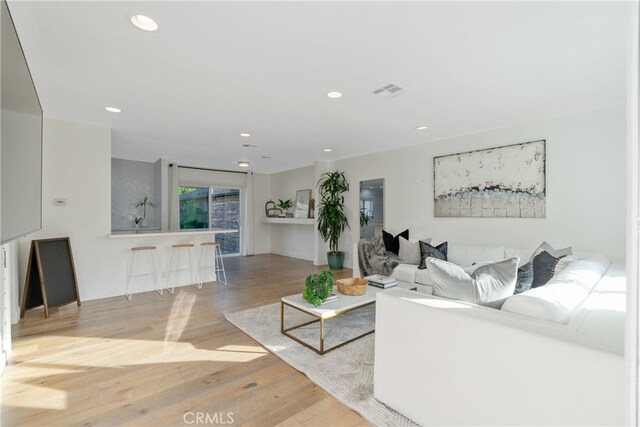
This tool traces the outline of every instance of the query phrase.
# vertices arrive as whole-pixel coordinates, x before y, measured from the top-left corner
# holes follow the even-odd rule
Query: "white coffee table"
[[[321,355],[325,354],[374,332],[374,329],[325,350],[325,321],[329,319],[369,305],[375,304],[376,296],[379,292],[383,292],[393,289],[400,288],[415,291],[417,288],[415,284],[406,282],[398,281],[395,287],[384,289],[368,286],[365,294],[361,296],[349,296],[341,294],[335,288],[335,292],[340,298],[336,301],[315,307],[304,299],[301,293],[281,298],[281,333],[299,343]],[[303,327],[316,322],[320,322],[320,341],[318,349],[306,343],[300,339],[290,334],[289,331]],[[314,320],[300,324],[291,327],[285,328],[285,306],[302,312],[314,318]]]

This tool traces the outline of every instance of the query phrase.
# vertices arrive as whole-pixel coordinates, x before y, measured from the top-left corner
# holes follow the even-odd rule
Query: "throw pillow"
[[[561,257],[555,257],[546,251],[543,251],[535,256],[532,261],[533,269],[533,279],[532,288],[542,286],[549,282],[554,275],[556,267]]]
[[[532,262],[529,262],[518,268],[517,273],[516,287],[515,288],[514,295],[524,292],[531,289],[533,283],[534,273],[533,266]]]
[[[420,241],[420,246],[421,258],[420,263],[418,269],[427,269],[426,262],[427,258],[434,258],[446,261],[447,257],[448,242],[444,242],[437,246],[433,246],[428,242]]]
[[[534,251],[529,261],[533,261],[534,258],[539,254],[544,251],[548,252],[552,256],[556,258],[560,258],[564,256],[572,256],[573,252],[572,247],[569,247],[561,249],[555,249],[549,244],[544,240],[541,245]]]
[[[516,286],[518,257],[497,261],[484,263],[470,273],[458,265],[431,257],[426,260],[429,273],[433,283],[433,295],[499,308],[508,297],[512,296]]]
[[[383,230],[383,239],[386,251],[394,253],[396,255],[398,255],[399,249],[399,238],[402,237],[408,240],[409,238],[409,231],[408,229],[395,236]]]
[[[400,236],[399,241],[399,250],[398,255],[401,262],[408,264],[413,264],[415,265],[420,264],[421,258],[420,246],[419,242],[413,242]],[[432,242],[430,238],[420,240],[428,243]]]

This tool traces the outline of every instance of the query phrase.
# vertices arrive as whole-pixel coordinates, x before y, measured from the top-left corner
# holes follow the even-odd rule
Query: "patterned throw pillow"
[[[446,241],[435,247],[429,243],[420,240],[420,247],[421,257],[420,264],[418,269],[427,269],[426,262],[427,258],[434,258],[442,260],[447,262],[447,255],[448,243]]]
[[[409,230],[407,229],[394,237],[391,233],[386,232],[384,229],[382,233],[383,235],[383,240],[385,247],[386,251],[394,253],[396,255],[398,255],[399,249],[399,238],[402,237],[408,240],[409,238]]]
[[[513,295],[524,292],[532,288],[533,280],[534,276],[533,263],[529,262],[518,268],[517,272],[517,276],[516,287]]]
[[[532,262],[533,268],[533,282],[531,287],[534,288],[544,285],[549,282],[555,273],[556,267],[560,259],[564,257],[565,255],[559,257],[555,257],[546,251],[542,251],[534,257]]]

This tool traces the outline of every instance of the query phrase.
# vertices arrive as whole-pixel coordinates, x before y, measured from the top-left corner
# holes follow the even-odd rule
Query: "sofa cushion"
[[[472,245],[448,244],[447,261],[449,261],[460,266],[471,266],[475,263],[479,263],[483,262],[501,260],[505,259],[505,247],[501,246],[480,246]]]
[[[411,241],[401,236],[399,238],[399,246],[398,257],[402,263],[411,264],[420,264],[421,256],[420,246],[419,241]],[[431,237],[426,239],[419,240],[427,243],[431,243]]]
[[[413,283],[415,282],[415,276],[418,269],[418,265],[406,264],[399,264],[394,270],[391,276],[398,280]]]
[[[448,242],[444,242],[436,246],[434,246],[427,242],[421,240],[420,244],[421,258],[420,263],[418,267],[420,269],[426,269],[426,260],[429,258],[434,258],[447,261],[448,246]]]
[[[433,285],[433,281],[432,280],[428,269],[420,269],[416,271],[415,276],[415,282],[424,285]]]
[[[591,290],[603,275],[608,265],[599,260],[587,259],[574,261],[564,270],[552,278],[547,284],[508,298],[502,307],[502,310],[559,324],[566,325],[575,311],[585,299]]]
[[[433,295],[499,308],[505,299],[513,295],[516,284],[518,258],[514,258],[491,262],[487,262],[479,266],[470,274],[463,268],[453,263],[429,257],[426,261],[433,284]]]
[[[626,311],[626,291],[627,283],[624,262],[612,264],[585,300],[578,308],[569,323],[568,327],[620,354],[624,354],[624,342]]]
[[[409,230],[407,229],[395,236],[391,234],[384,230],[382,231],[382,235],[384,243],[385,249],[389,252],[391,252],[398,256],[399,248],[399,238],[404,237],[405,239],[409,239]]]

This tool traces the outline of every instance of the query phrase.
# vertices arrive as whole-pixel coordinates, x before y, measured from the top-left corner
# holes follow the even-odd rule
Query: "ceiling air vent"
[[[254,144],[242,144],[242,147],[247,148],[259,148],[259,146]]]
[[[372,91],[372,94],[380,98],[386,99],[393,98],[402,94],[406,92],[406,89],[394,83],[390,83],[390,84]]]

